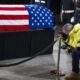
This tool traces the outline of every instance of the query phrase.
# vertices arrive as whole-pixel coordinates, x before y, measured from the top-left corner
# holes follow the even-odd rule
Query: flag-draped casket
[[[39,29],[48,28],[52,29],[54,26],[54,14],[47,8],[42,6],[36,5],[20,5],[14,4],[16,5],[12,4],[0,4],[0,30],[7,31],[22,30],[37,29],[35,28]]]
[[[54,32],[53,28],[55,24],[55,21],[53,12],[52,12],[47,8],[43,6],[35,5],[19,5],[15,4],[17,5],[11,4],[0,4],[0,59],[5,60],[3,59],[8,59],[24,57],[31,56],[40,51],[50,44],[54,37]],[[44,54],[51,53],[53,49],[53,47],[50,47],[46,52],[45,50]],[[45,29],[46,28],[48,29]]]

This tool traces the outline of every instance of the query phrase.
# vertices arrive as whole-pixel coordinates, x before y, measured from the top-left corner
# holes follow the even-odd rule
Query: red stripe
[[[26,10],[26,8],[24,7],[0,7],[0,10],[12,10],[10,11],[15,10]]]
[[[21,19],[19,20],[24,19],[29,19],[29,15],[0,15],[0,20],[18,20]]]
[[[0,27],[0,31],[4,31],[5,29],[5,27]]]
[[[20,31],[25,30],[29,30],[29,25],[23,25],[15,26],[17,25],[13,26],[8,25],[4,26],[1,26],[0,24],[0,30],[9,31],[18,31],[19,30]]]

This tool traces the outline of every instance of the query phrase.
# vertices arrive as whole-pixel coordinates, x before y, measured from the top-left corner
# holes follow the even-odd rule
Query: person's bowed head
[[[68,37],[69,33],[73,28],[73,25],[69,23],[68,23],[64,25],[62,31],[59,32],[59,36],[60,34],[63,39],[64,40]]]
[[[73,25],[69,23],[68,23],[63,26],[62,31],[59,32],[60,37],[61,36],[64,43],[65,44],[61,46],[61,49],[65,49],[67,53],[70,53],[71,51],[71,47],[68,43],[69,38],[69,34],[73,28]]]

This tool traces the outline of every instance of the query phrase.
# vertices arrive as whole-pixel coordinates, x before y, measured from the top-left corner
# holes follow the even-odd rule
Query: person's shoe
[[[70,75],[65,76],[65,80],[74,80],[79,79],[79,73],[73,72],[69,74]]]

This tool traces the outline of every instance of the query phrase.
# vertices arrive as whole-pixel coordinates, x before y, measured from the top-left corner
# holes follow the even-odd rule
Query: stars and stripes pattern
[[[45,7],[37,5],[24,5],[10,4],[0,4],[0,30],[5,30],[5,31],[9,30],[7,31],[11,30],[9,31],[14,30],[28,30],[34,28],[53,28],[54,24],[54,16],[52,12],[48,9]]]
[[[43,6],[35,5],[36,6],[32,5],[28,5],[28,7],[26,4],[27,9],[29,10],[30,18],[30,28],[51,28],[52,29],[53,28],[55,24],[55,20],[53,12],[51,11],[47,8]]]
[[[9,5],[5,4],[0,4],[0,30],[25,30],[29,29],[29,14],[24,5],[11,5],[7,4]]]

